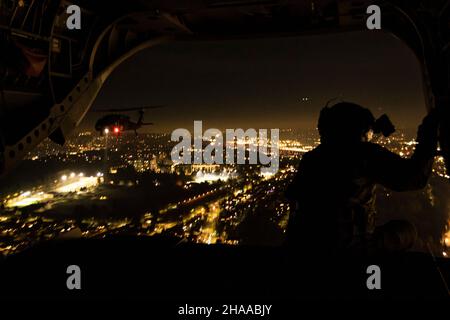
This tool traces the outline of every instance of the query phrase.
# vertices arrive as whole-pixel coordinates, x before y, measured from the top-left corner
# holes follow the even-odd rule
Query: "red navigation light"
[[[115,128],[113,129],[115,134],[118,134],[120,132],[120,128],[116,126],[117,127],[113,127]]]

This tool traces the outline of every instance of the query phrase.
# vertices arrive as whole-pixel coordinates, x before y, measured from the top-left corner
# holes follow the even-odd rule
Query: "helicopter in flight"
[[[101,135],[113,133],[111,134],[119,135],[125,131],[134,131],[137,136],[137,130],[144,126],[153,125],[153,122],[145,122],[143,121],[145,110],[152,109],[162,108],[162,105],[155,106],[151,106],[132,108],[119,108],[99,110],[93,112],[112,112],[111,114],[107,114],[96,121],[95,128]],[[133,111],[138,111],[139,115],[137,122],[132,121],[130,116],[121,113],[124,112],[130,112]]]

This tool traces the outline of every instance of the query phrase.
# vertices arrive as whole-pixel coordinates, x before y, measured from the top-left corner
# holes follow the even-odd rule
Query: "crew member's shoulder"
[[[302,155],[302,160],[309,160],[313,159],[323,153],[323,149],[321,145],[320,145]]]
[[[378,144],[370,142],[362,142],[360,146],[361,146],[362,150],[368,153],[379,153],[390,152],[386,148]]]

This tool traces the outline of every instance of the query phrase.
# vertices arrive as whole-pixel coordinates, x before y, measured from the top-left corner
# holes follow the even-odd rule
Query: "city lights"
[[[106,143],[104,137],[93,134],[84,133],[66,142],[62,153],[60,147],[45,142],[29,155],[29,160],[41,162],[44,166],[48,163],[58,163],[58,171],[65,167],[65,172],[46,179],[32,187],[24,188],[5,196],[3,202],[6,213],[1,216],[0,223],[10,225],[2,231],[14,241],[4,243],[3,247],[9,247],[3,254],[14,252],[24,240],[19,235],[22,230],[37,230],[35,235],[30,234],[29,239],[40,239],[41,235],[57,235],[68,230],[79,230],[78,220],[73,215],[77,212],[86,212],[92,215],[84,220],[85,229],[78,233],[83,237],[93,237],[123,230],[136,234],[150,236],[160,233],[182,238],[192,242],[208,244],[220,243],[234,245],[242,243],[238,230],[243,221],[262,212],[271,217],[269,222],[281,235],[285,235],[290,207],[283,196],[283,192],[296,173],[298,162],[304,153],[314,149],[319,143],[318,135],[307,132],[297,135],[290,131],[283,131],[289,136],[280,139],[280,169],[275,173],[261,173],[261,165],[213,164],[174,164],[169,157],[174,144],[169,135],[157,134],[141,135],[137,142],[135,135],[120,135]],[[382,145],[405,157],[411,156],[416,144],[402,134],[378,141]],[[434,252],[441,256],[448,255],[450,236],[447,232],[435,246]],[[447,175],[443,158],[437,156],[433,170],[435,177],[443,177]],[[131,223],[129,219],[119,218],[123,214],[135,215],[134,209],[147,213],[141,224]],[[23,219],[14,215],[17,209],[27,212]],[[246,144],[245,140],[239,140],[235,146]],[[154,213],[158,214],[158,219],[150,218]],[[386,193],[385,197],[393,198],[392,193]],[[98,207],[103,214],[100,219]],[[109,157],[105,161],[106,151]]]

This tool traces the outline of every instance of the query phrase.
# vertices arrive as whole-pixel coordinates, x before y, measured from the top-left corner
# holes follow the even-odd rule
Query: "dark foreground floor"
[[[435,262],[431,256],[412,253],[370,261],[343,259],[322,259],[305,257],[299,252],[288,252],[282,248],[233,247],[217,245],[176,244],[176,239],[117,237],[98,240],[70,240],[49,242],[8,258],[0,263],[0,298],[79,299],[114,298],[119,299],[126,298],[149,299],[153,301],[203,301],[218,302],[242,299],[254,301],[285,301],[328,298],[347,299],[377,299],[408,298],[449,299],[442,277],[450,280],[450,261],[441,259]],[[377,264],[381,270],[381,290],[369,290],[366,285],[368,265]],[[65,283],[69,276],[66,272],[69,265],[78,265],[81,269],[81,290],[68,290]]]

